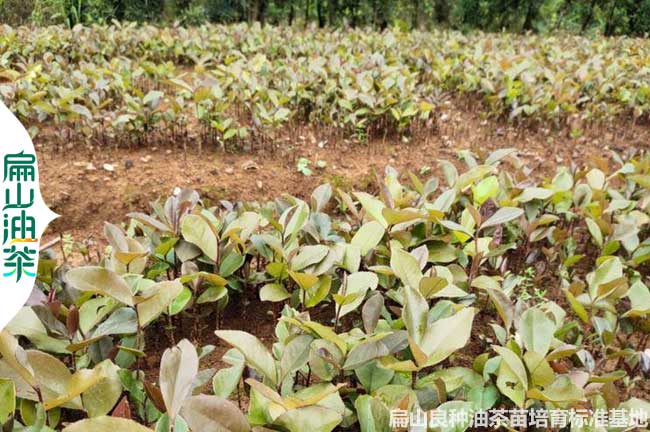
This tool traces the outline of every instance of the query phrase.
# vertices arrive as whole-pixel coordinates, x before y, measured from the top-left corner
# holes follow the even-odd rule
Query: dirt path
[[[35,140],[38,151],[43,196],[49,206],[62,216],[51,227],[45,237],[47,241],[61,233],[70,232],[77,241],[92,235],[101,245],[103,241],[101,232],[104,221],[121,222],[129,211],[149,211],[149,203],[159,198],[164,199],[177,187],[195,188],[209,204],[222,200],[271,200],[287,192],[306,199],[315,187],[325,181],[342,188],[367,189],[375,186],[374,171],[381,173],[387,164],[403,172],[429,170],[425,176],[435,175],[437,158],[456,160],[457,151],[468,149],[485,154],[497,148],[515,147],[540,177],[554,172],[558,165],[569,165],[573,160],[579,165],[595,158],[607,157],[611,151],[629,152],[650,148],[650,129],[646,126],[592,127],[576,139],[567,133],[499,125],[466,113],[452,112],[445,115],[435,131],[407,143],[397,140],[364,144],[340,142],[323,144],[327,139],[296,130],[294,138],[273,152],[238,153],[233,154],[214,149],[204,149],[201,154],[192,149],[186,151],[167,148],[149,148],[100,151],[95,149],[60,153],[43,150],[45,144]],[[309,158],[313,174],[308,177],[297,171],[296,163],[299,158]],[[316,167],[317,161],[325,161],[326,167],[322,169]],[[104,170],[104,164],[111,164],[113,171]]]

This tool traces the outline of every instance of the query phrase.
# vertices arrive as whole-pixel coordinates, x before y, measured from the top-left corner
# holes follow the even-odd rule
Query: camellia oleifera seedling
[[[487,115],[541,121],[547,124],[570,125],[573,136],[581,134],[574,121],[592,121],[626,116],[635,119],[648,116],[650,93],[646,60],[650,54],[650,42],[643,39],[617,38],[593,39],[567,35],[552,37],[547,36],[475,33],[468,35],[453,31],[415,32],[351,30],[337,32],[239,25],[206,25],[194,28],[123,25],[32,28],[0,26],[0,97],[35,135],[42,129],[53,145],[68,145],[72,135],[75,142],[100,147],[168,142],[242,148],[246,143],[271,149],[289,124],[307,123],[336,135],[364,140],[389,134],[407,137],[422,129],[435,129],[439,107],[451,95],[464,95],[481,100]],[[54,125],[58,133],[49,133]]]

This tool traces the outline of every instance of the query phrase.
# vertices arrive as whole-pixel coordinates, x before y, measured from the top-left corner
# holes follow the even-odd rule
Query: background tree
[[[390,27],[431,29],[437,27],[453,28],[465,31],[476,29],[487,31],[536,32],[568,31],[579,33],[599,33],[609,36],[619,35],[646,36],[650,31],[650,0],[25,0],[0,0],[0,22],[16,25],[32,22],[36,24],[66,24],[71,26],[78,23],[109,22],[113,19],[128,21],[147,22],[163,25],[177,22],[187,26],[204,22],[229,23],[243,22],[279,25],[295,25],[324,27],[365,26],[382,30]]]

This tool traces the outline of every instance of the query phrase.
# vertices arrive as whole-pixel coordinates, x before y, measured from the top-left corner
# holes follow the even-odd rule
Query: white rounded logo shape
[[[0,330],[6,326],[26,303],[34,287],[38,266],[38,261],[41,236],[48,223],[57,217],[43,201],[39,186],[38,164],[33,144],[28,133],[23,126],[4,104],[0,101],[0,128],[2,132],[0,148],[0,281]]]

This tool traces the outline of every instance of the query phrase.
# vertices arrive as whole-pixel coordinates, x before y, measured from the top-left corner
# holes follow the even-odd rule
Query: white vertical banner
[[[6,326],[24,305],[33,289],[37,273],[39,252],[41,236],[46,227],[57,215],[51,211],[43,201],[39,186],[38,164],[33,144],[28,133],[23,126],[4,104],[0,101],[0,187],[0,218],[1,223],[0,244],[0,330]]]

